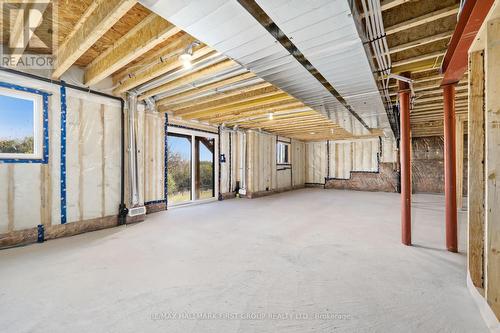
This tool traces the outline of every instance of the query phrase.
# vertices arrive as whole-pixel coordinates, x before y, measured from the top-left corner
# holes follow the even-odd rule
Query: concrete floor
[[[0,331],[8,332],[232,332],[488,332],[466,288],[466,255],[444,251],[443,197],[436,195],[418,195],[414,197],[413,248],[400,245],[399,198],[398,194],[354,192],[316,189],[306,189],[253,200],[238,199],[171,210],[150,216],[146,222],[23,247],[0,251]],[[460,250],[464,250],[465,216],[462,212]]]

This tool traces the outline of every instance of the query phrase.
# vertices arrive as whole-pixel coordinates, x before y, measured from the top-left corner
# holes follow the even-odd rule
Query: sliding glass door
[[[215,178],[218,166],[216,163],[218,137],[215,133],[211,134],[192,131],[185,129],[171,128],[169,132],[167,141],[168,145],[168,204],[173,205],[214,199],[218,190]]]
[[[192,138],[186,135],[172,133],[168,135],[168,187],[168,202],[174,204],[192,201]]]
[[[215,197],[214,174],[214,150],[215,146],[214,144],[215,140],[208,138],[195,136],[195,143],[195,199],[206,199]]]

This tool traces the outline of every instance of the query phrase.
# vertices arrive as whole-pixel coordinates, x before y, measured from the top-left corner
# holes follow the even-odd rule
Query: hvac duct
[[[138,171],[137,149],[136,126],[137,100],[137,94],[134,92],[129,92],[127,95],[128,117],[129,133],[128,137],[129,141],[128,143],[129,167],[130,195],[130,203],[132,208],[139,206],[139,194]]]
[[[239,193],[242,195],[246,195],[246,162],[247,146],[246,142],[247,138],[246,137],[247,133],[244,131],[242,131],[242,136],[240,142],[240,188]]]

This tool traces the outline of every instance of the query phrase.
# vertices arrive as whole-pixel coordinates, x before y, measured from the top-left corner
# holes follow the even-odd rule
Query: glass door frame
[[[168,207],[174,207],[217,201],[219,194],[219,184],[218,180],[219,170],[219,153],[218,149],[219,135],[216,133],[212,133],[193,129],[181,128],[170,126],[168,126],[167,135],[174,134],[182,135],[191,137],[191,200],[177,203],[173,203],[167,202]],[[195,137],[206,137],[204,138],[214,139],[214,151],[213,155],[214,165],[213,169],[214,181],[214,197],[212,198],[195,200],[196,182],[196,159],[194,154],[195,150]]]

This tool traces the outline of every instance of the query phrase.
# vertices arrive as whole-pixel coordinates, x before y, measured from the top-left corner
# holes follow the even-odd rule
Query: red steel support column
[[[446,219],[446,246],[449,252],[458,252],[457,241],[457,212],[456,189],[456,131],[455,108],[455,84],[443,85],[444,125],[444,138],[445,182],[445,195],[446,209],[445,213]]]
[[[399,89],[400,117],[400,152],[401,164],[400,168],[401,178],[401,215],[402,237],[402,243],[406,245],[411,245],[411,174],[410,151],[410,91],[409,84],[400,80],[398,83]]]

